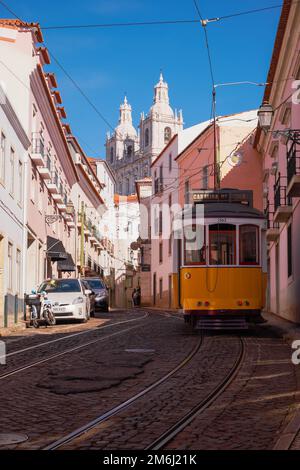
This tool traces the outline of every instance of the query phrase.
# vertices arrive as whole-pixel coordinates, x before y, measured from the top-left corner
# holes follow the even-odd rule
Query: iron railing
[[[287,181],[287,177],[280,176],[280,172],[274,186],[274,206],[275,212],[280,206],[284,206],[291,205],[291,198],[287,196],[287,185],[282,182]]]
[[[300,175],[300,150],[297,149],[297,145],[295,141],[289,150],[287,154],[287,178],[288,184],[290,183],[294,175]]]
[[[45,153],[44,142],[42,138],[39,133],[33,133],[32,136],[32,153],[37,154],[39,154],[44,158]]]

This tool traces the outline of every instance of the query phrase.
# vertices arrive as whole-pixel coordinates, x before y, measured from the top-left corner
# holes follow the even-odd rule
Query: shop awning
[[[62,260],[66,260],[67,258],[67,253],[62,242],[59,240],[53,237],[49,236],[47,236],[47,256],[50,258],[52,262]]]
[[[70,253],[66,253],[67,257],[67,258],[63,260],[61,259],[57,261],[57,270],[59,271],[68,272],[72,272],[76,270],[76,268],[72,257]]]

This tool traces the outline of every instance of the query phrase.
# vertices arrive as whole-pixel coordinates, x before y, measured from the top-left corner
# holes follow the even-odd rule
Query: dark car
[[[87,283],[90,289],[93,293],[91,297],[91,301],[94,305],[91,309],[91,317],[96,310],[101,310],[107,312],[109,311],[109,293],[107,288],[104,282],[99,278],[83,278],[82,280]]]

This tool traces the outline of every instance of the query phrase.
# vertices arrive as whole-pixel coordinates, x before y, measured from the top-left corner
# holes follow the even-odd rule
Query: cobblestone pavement
[[[130,397],[152,383],[178,364],[193,348],[199,340],[199,335],[184,334],[184,326],[181,320],[156,315],[152,315],[129,325],[114,326],[115,332],[106,330],[105,336],[126,328],[135,328],[125,333],[81,349],[15,375],[1,380],[0,403],[1,427],[6,432],[16,432],[28,435],[29,440],[17,448],[40,448],[69,432],[93,418]],[[52,353],[64,347],[62,341],[45,348],[44,354]],[[124,321],[135,316],[144,316],[145,312],[135,311],[131,314],[125,313],[119,315]],[[35,359],[37,349],[26,352],[27,362]],[[81,336],[79,341],[86,341],[86,337]]]
[[[199,341],[199,334],[189,332],[183,322],[177,317],[154,312],[136,322],[100,329],[111,321],[122,321],[143,316],[146,310],[137,310],[103,315],[88,325],[81,325],[80,329],[95,328],[91,332],[27,351],[20,363],[24,365],[33,361],[95,339],[100,341],[1,380],[0,397],[1,432],[16,432],[28,435],[27,442],[11,448],[24,449],[34,449],[41,448],[74,430],[139,392],[167,373],[183,360]],[[171,449],[271,449],[291,417],[294,407],[300,400],[295,368],[291,362],[291,349],[266,324],[244,335],[246,350],[245,359],[237,377],[221,396],[202,414],[198,417],[167,446]],[[238,334],[220,334],[205,335],[201,348],[191,361],[168,380],[141,398],[127,409],[66,446],[71,449],[138,449],[146,447],[207,395],[227,374],[232,367],[238,355],[240,342]],[[41,338],[40,334],[27,336],[9,344],[8,349],[12,351],[77,332],[77,328],[69,331],[59,331]],[[0,367],[0,375],[20,365],[15,354],[5,370]],[[133,327],[125,333],[104,339],[108,336]]]

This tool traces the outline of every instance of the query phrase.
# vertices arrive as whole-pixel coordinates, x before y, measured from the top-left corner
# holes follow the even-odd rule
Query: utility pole
[[[84,203],[82,200],[81,205],[81,212],[80,216],[81,226],[81,235],[80,254],[80,272],[83,277],[84,275],[84,234],[85,216],[84,207]]]
[[[216,114],[216,89],[214,85],[213,88],[213,93],[212,91],[213,97],[213,129],[214,137],[213,135],[214,141],[214,166],[213,164],[214,172],[214,190],[219,189],[219,170],[217,158],[217,143]]]

